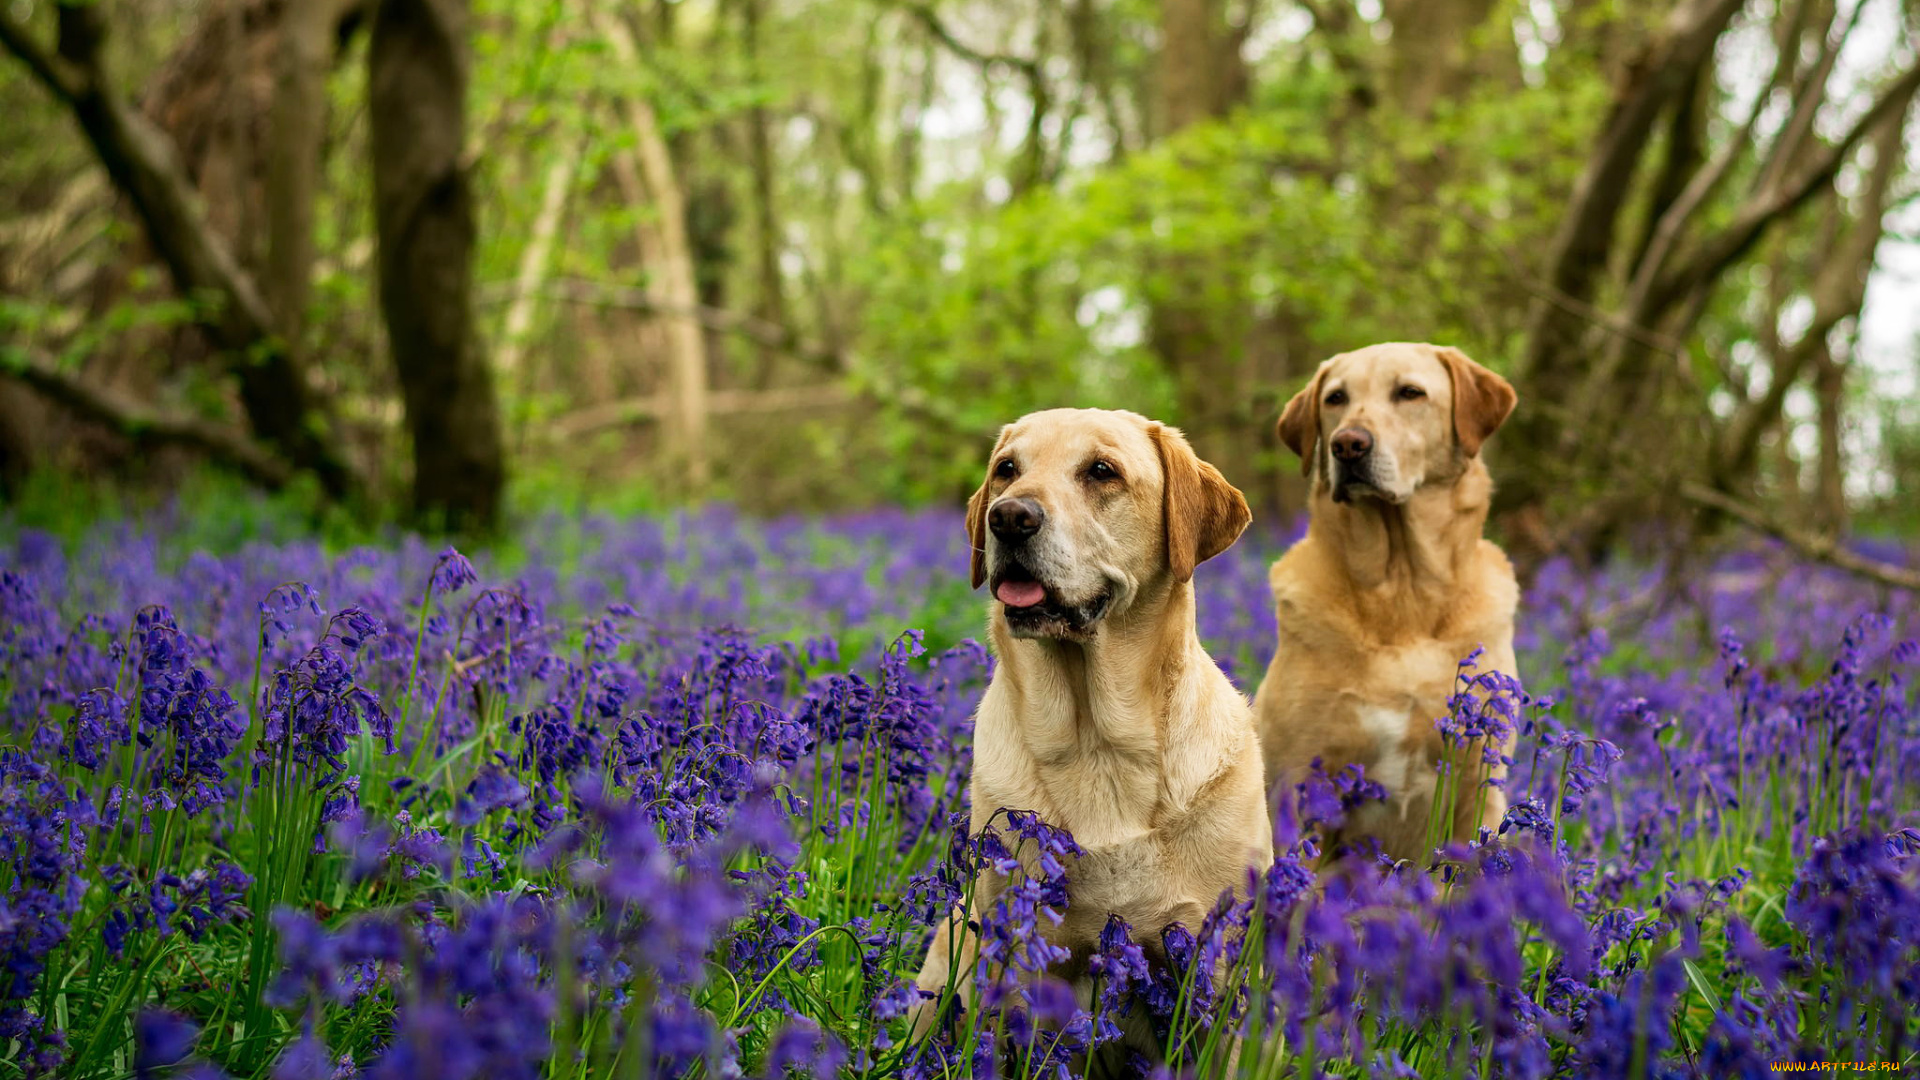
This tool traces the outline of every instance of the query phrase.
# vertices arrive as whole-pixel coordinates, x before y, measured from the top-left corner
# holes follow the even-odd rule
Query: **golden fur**
[[[1068,869],[1070,902],[1062,925],[1040,924],[1048,937],[1074,953],[1059,974],[1076,979],[1110,912],[1125,917],[1142,943],[1157,948],[1160,928],[1176,920],[1194,927],[1226,890],[1244,894],[1249,870],[1271,862],[1271,832],[1249,704],[1202,649],[1195,626],[1192,567],[1232,545],[1250,520],[1245,501],[1211,466],[1199,460],[1179,432],[1129,412],[1055,410],[1033,414],[1003,429],[983,484],[968,506],[974,584],[1000,580],[1016,560],[1046,587],[1050,601],[1102,611],[1092,622],[1009,621],[1006,602],[991,602],[989,638],[999,664],[977,710],[971,788],[972,827],[978,833],[1001,808],[1034,811],[1047,823],[1068,829],[1085,852]],[[963,910],[936,931],[917,985],[937,993],[952,978],[968,998],[974,946]],[[1003,542],[987,524],[990,508],[1009,499],[1030,500],[1044,508],[1046,525],[1023,543]],[[990,906],[1006,879],[988,870],[977,881],[974,905]],[[918,1034],[934,1019],[924,1002],[913,1020]]]
[[[1481,536],[1493,483],[1477,451],[1510,412],[1516,397],[1507,382],[1452,348],[1393,342],[1333,357],[1286,407],[1279,430],[1312,479],[1309,533],[1273,566],[1270,579],[1279,624],[1277,650],[1254,702],[1269,780],[1285,796],[1319,758],[1330,774],[1354,762],[1389,790],[1388,801],[1362,807],[1327,847],[1371,837],[1393,858],[1425,860],[1441,739],[1434,725],[1455,689],[1458,661],[1484,646],[1480,669],[1515,674],[1512,627],[1519,593],[1507,556]],[[1471,839],[1481,825],[1496,827],[1506,808],[1503,794],[1487,784],[1476,745],[1456,767],[1455,796],[1439,839]],[[1354,428],[1372,433],[1373,447],[1367,480],[1339,490],[1331,439]]]

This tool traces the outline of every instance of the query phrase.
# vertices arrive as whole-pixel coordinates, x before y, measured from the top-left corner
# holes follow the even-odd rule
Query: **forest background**
[[[1733,516],[1817,550],[1852,529],[1902,530],[1920,467],[1920,187],[1912,102],[1920,82],[1915,5],[1901,0],[872,0],[102,0],[0,4],[0,326],[0,473],[11,498],[68,505],[75,479],[123,491],[172,490],[205,463],[280,490],[318,514],[482,532],[551,504],[649,508],[722,498],[759,513],[961,501],[1000,422],[1058,404],[1129,407],[1183,426],[1265,514],[1289,520],[1303,505],[1297,464],[1273,433],[1278,408],[1325,356],[1380,339],[1452,342],[1519,385],[1521,409],[1491,450],[1501,488],[1495,528],[1522,556],[1601,551],[1658,519],[1686,535]]]

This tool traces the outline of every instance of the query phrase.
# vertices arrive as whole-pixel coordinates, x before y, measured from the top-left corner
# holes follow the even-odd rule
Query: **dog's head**
[[[1401,504],[1429,482],[1448,482],[1457,477],[1513,409],[1517,397],[1509,382],[1452,347],[1390,342],[1338,355],[1322,363],[1314,378],[1287,404],[1278,426],[1282,441],[1303,458],[1303,473],[1311,477],[1317,469],[1337,503],[1368,497]]]
[[[988,583],[1014,637],[1089,640],[1105,618],[1128,608],[1143,591],[1165,579],[1188,582],[1196,565],[1229,548],[1251,520],[1246,501],[1213,467],[1198,458],[1179,431],[1129,412],[1083,409],[1059,409],[1031,414],[1003,429],[989,462],[986,479],[968,503],[973,587]]]

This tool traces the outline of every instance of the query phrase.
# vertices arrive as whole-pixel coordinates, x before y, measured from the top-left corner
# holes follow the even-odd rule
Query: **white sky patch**
[[[1104,352],[1113,353],[1139,346],[1145,339],[1146,321],[1143,306],[1136,302],[1119,286],[1109,285],[1091,291],[1083,297],[1076,312],[1076,321],[1086,330],[1094,346]]]
[[[1304,7],[1289,7],[1257,22],[1243,47],[1243,54],[1250,65],[1256,65],[1282,45],[1296,44],[1305,39],[1314,27],[1314,18]]]
[[[1561,40],[1561,29],[1557,10],[1551,0],[1528,0],[1523,11],[1516,12],[1513,21],[1513,30],[1521,64],[1522,77],[1529,86],[1536,87],[1544,84],[1546,62],[1550,56],[1551,48]]]
[[[1812,324],[1814,313],[1814,306],[1810,298],[1803,295],[1796,295],[1788,299],[1780,308],[1775,317],[1777,329],[1782,340],[1791,342],[1800,339]]]

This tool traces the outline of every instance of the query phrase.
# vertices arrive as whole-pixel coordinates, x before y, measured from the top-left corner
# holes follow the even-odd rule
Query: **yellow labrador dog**
[[[1304,777],[1317,757],[1330,774],[1356,762],[1390,797],[1361,807],[1326,848],[1374,837],[1390,858],[1426,860],[1430,839],[1472,839],[1480,825],[1497,826],[1506,806],[1503,793],[1483,781],[1505,770],[1480,765],[1480,746],[1446,752],[1453,758],[1452,803],[1428,832],[1443,742],[1433,722],[1446,715],[1461,659],[1484,646],[1480,669],[1516,674],[1512,640],[1518,588],[1507,556],[1481,536],[1493,484],[1477,452],[1515,407],[1516,394],[1505,380],[1452,347],[1390,342],[1329,358],[1285,408],[1278,431],[1312,481],[1308,535],[1272,567],[1270,578],[1279,627],[1277,652],[1254,699],[1269,781],[1285,791]]]
[[[976,713],[971,787],[972,827],[977,834],[1001,809],[1028,810],[1071,833],[1084,852],[1067,867],[1069,903],[1062,925],[1041,924],[1050,939],[1073,953],[1058,974],[1076,980],[1110,913],[1124,917],[1151,953],[1164,926],[1176,920],[1196,928],[1224,891],[1244,895],[1248,868],[1269,865],[1272,847],[1256,738],[1247,699],[1225,677],[1197,640],[1192,576],[1195,566],[1232,546],[1251,519],[1246,501],[1213,467],[1198,458],[1178,431],[1129,412],[1063,409],[1034,413],[1002,429],[983,483],[968,505],[972,585],[991,584],[990,642],[999,663]],[[974,945],[965,910],[936,929],[917,986],[936,993],[953,981],[970,1006]],[[976,883],[973,904],[988,909],[1007,880],[988,869]],[[916,1035],[934,1020],[925,1001],[913,1017]]]

